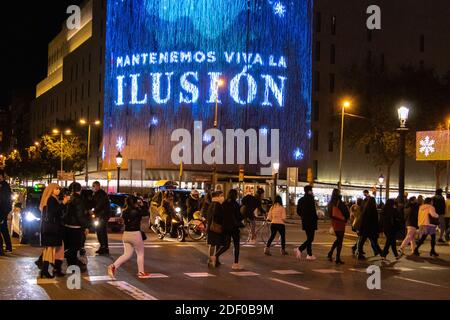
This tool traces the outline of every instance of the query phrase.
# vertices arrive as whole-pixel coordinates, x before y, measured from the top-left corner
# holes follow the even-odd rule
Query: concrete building
[[[450,7],[447,0],[434,0],[432,5],[426,0],[411,0],[406,3],[387,0],[348,0],[344,1],[326,0],[316,0],[314,6],[313,45],[313,118],[311,148],[311,164],[317,183],[329,184],[329,189],[338,182],[339,147],[336,143],[339,139],[339,111],[338,102],[344,93],[342,89],[342,71],[357,63],[376,61],[389,67],[395,67],[402,64],[422,65],[435,68],[438,73],[442,74],[450,70],[450,45],[448,38]],[[84,4],[82,12],[82,29],[69,31],[64,25],[62,31],[49,45],[47,78],[37,85],[36,98],[32,107],[32,118],[31,133],[33,138],[47,132],[57,125],[57,119],[78,121],[81,117],[91,121],[103,119],[103,102],[106,5],[104,0],[91,0]],[[370,147],[364,153],[346,144],[344,154],[343,185],[360,187],[372,187],[385,169],[373,166],[370,161]],[[407,174],[406,187],[432,190],[435,184],[433,168],[428,164],[420,164],[409,158],[407,162]],[[381,7],[382,29],[371,31],[366,28],[367,9],[371,4]],[[93,134],[89,171],[98,171],[102,133],[100,129]],[[396,164],[391,179],[391,187],[397,186]]]

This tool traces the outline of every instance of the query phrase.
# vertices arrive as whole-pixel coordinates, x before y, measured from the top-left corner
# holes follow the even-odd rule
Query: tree
[[[449,89],[448,82],[437,76],[433,71],[422,68],[418,69],[410,66],[400,67],[392,73],[378,66],[371,65],[364,68],[354,67],[345,72],[347,81],[344,85],[344,89],[351,94],[355,101],[356,109],[352,111],[365,117],[364,120],[351,118],[348,133],[348,141],[357,148],[363,150],[368,147],[370,148],[371,160],[375,166],[384,167],[386,171],[386,195],[389,197],[391,167],[399,157],[398,143],[399,137],[395,129],[399,126],[397,114],[397,109],[403,102],[411,107],[411,116],[407,125],[415,130],[428,130],[436,127],[436,123],[439,119],[439,111],[444,109],[449,99]],[[407,135],[406,144],[407,157],[415,157],[415,135],[413,131]],[[406,96],[409,101],[404,101]]]

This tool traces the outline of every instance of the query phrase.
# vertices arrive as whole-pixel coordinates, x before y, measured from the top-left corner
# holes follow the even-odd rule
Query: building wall
[[[379,64],[384,62],[386,68],[395,69],[398,65],[410,65],[432,67],[441,75],[450,70],[450,43],[448,39],[450,8],[447,0],[435,0],[432,6],[429,1],[421,0],[401,1],[379,0],[375,1],[357,0],[336,1],[332,0],[315,0],[313,43],[313,131],[318,137],[314,147],[314,137],[312,145],[312,161],[318,181],[336,183],[339,179],[339,151],[340,123],[338,103],[345,94],[341,89],[343,72],[354,64],[364,64],[368,59]],[[369,186],[375,184],[381,172],[386,176],[386,169],[374,167],[370,161],[371,154],[355,150],[351,145],[345,145],[343,169],[343,183],[348,184]],[[422,188],[434,188],[435,183],[433,167],[425,163],[418,163],[411,159],[407,160],[406,185]],[[369,16],[366,12],[369,5],[379,5],[382,12],[382,30],[367,31],[366,21]],[[396,163],[393,167],[392,185],[396,186],[398,181],[397,173],[398,167]],[[330,88],[334,78],[334,91]],[[395,117],[395,105],[392,110]]]
[[[78,33],[68,30],[64,26],[62,31],[49,45],[49,58],[48,77],[37,85],[36,96],[32,106],[32,138],[38,138],[42,135],[50,132],[53,128],[58,126],[58,122],[71,120],[78,123],[81,118],[92,122],[103,119],[104,65],[104,45],[106,0],[92,0],[84,3],[82,10],[81,28]],[[98,160],[100,156],[101,128],[96,128],[92,130],[90,170],[96,171],[98,167]]]

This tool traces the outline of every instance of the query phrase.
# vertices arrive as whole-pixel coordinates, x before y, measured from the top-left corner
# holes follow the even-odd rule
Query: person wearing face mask
[[[301,217],[302,221],[302,227],[305,232],[307,236],[307,240],[298,248],[295,251],[297,259],[301,259],[304,251],[307,250],[307,261],[315,261],[316,257],[313,255],[312,248],[313,240],[314,242],[315,233],[318,228],[318,219],[313,191],[312,186],[305,186],[304,188],[305,196],[299,200],[297,207],[297,214]]]
[[[216,191],[212,193],[212,202],[208,208],[207,229],[207,240],[209,247],[209,253],[208,266],[214,268],[220,265],[219,258],[229,247],[227,241],[227,237],[224,229],[225,219],[225,214],[223,206],[224,200],[225,202],[223,191]]]

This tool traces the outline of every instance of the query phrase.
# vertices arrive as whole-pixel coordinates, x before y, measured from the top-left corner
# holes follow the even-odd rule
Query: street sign
[[[292,167],[287,169],[288,185],[290,187],[297,187],[298,183],[298,177],[299,169],[295,167]]]
[[[416,161],[445,161],[450,160],[450,139],[448,131],[428,131],[426,132],[417,132],[416,139]]]

